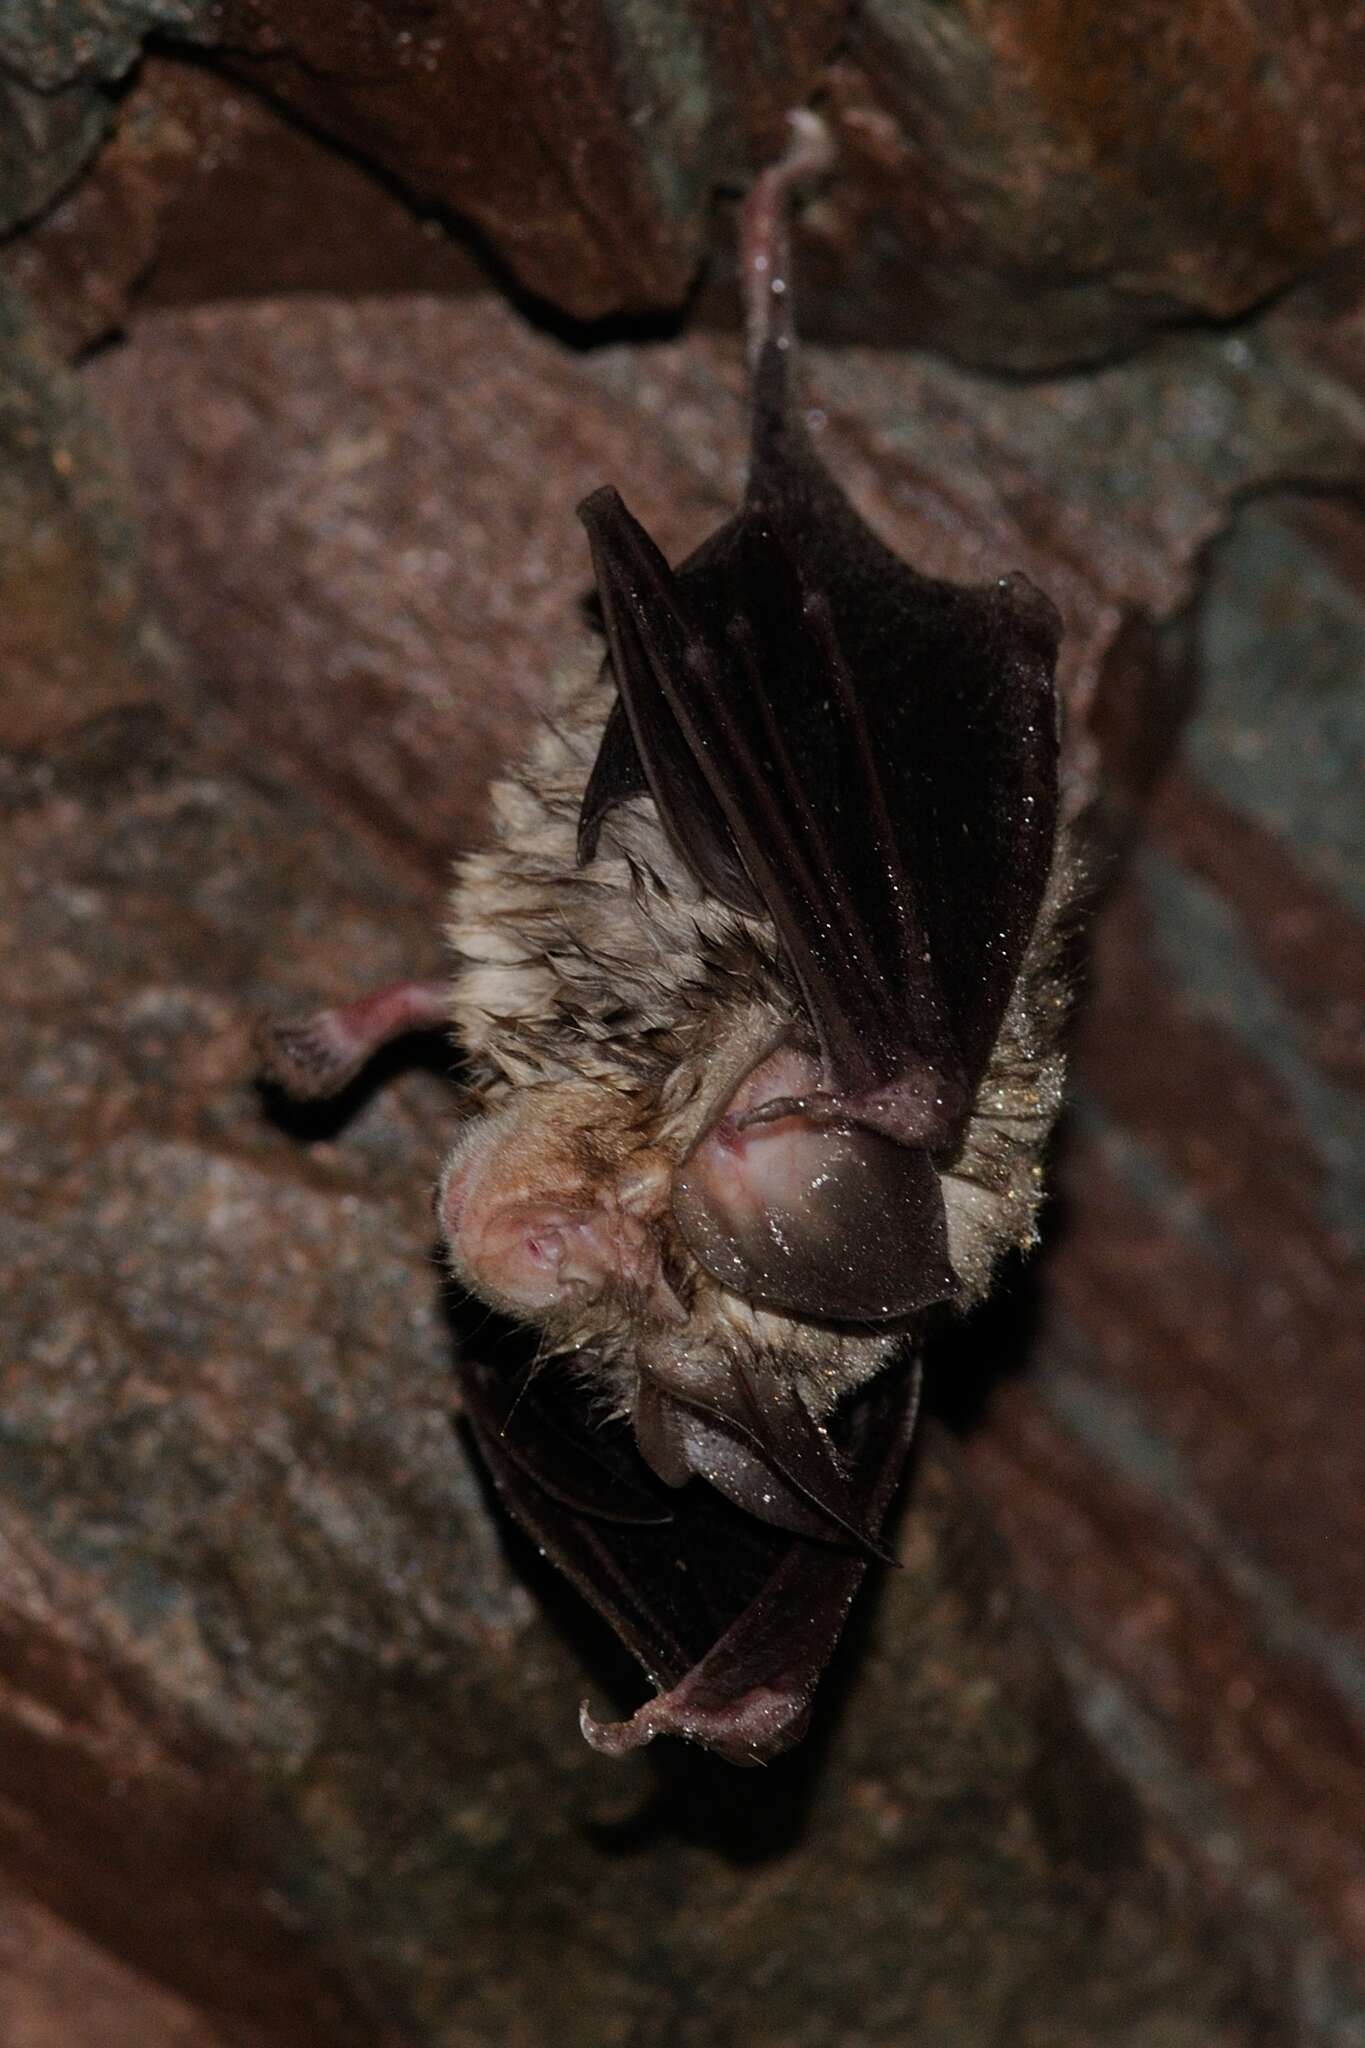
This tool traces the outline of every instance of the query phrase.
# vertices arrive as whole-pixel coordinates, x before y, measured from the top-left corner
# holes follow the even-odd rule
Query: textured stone
[[[0,20],[0,236],[35,216],[71,185],[115,118],[107,86],[123,77],[138,59],[142,37],[153,28],[187,31],[214,12],[208,0],[10,0]]]
[[[0,2033],[9,2048],[228,2048],[225,2039],[186,2004],[125,1965],[24,1894],[0,1888]]]
[[[319,1118],[274,1121],[249,1084],[248,1011],[437,961],[430,889],[451,843],[476,831],[487,769],[517,738],[588,580],[571,501],[610,476],[677,554],[731,501],[742,459],[737,350],[721,339],[573,356],[490,303],[278,304],[157,316],[73,383],[9,301],[0,418],[0,711],[6,844],[0,958],[7,1023],[1,1250],[9,1287],[0,1444],[0,1860],[22,1886],[19,1955],[0,1959],[0,2014],[13,2032],[72,2025],[53,1955],[147,2045],[538,2041],[552,2009],[592,2042],[1310,2044],[1360,2040],[1365,1761],[1359,1556],[1359,722],[1361,524],[1354,513],[1257,503],[1279,481],[1359,485],[1359,326],[1256,325],[1170,339],[1129,365],[1022,388],[867,349],[815,355],[811,386],[831,460],[882,529],[922,562],[962,577],[1023,565],[1064,604],[1077,796],[1103,763],[1111,836],[1131,828],[1190,676],[1204,701],[1129,878],[1104,915],[1052,1258],[938,1360],[939,1404],[981,1410],[968,1457],[1010,1531],[1109,1765],[1088,1744],[949,1451],[927,1441],[902,1538],[907,1564],[860,1613],[811,1746],[770,1773],[739,1780],[679,1751],[622,1776],[578,1745],[571,1704],[632,1685],[531,1559],[505,1560],[451,1423],[450,1332],[432,1271],[426,1193],[450,1114],[440,1051]],[[1067,175],[1084,198],[1097,109],[1154,107],[1176,73],[1128,40],[1063,154],[1003,123],[1012,169],[932,143],[976,194],[973,294],[933,301],[935,327],[972,351],[1048,360],[1172,317],[1162,266],[1189,269],[1187,305],[1225,311],[1306,255],[1356,233],[1347,13],[1297,39],[1299,177],[1276,186],[1273,108],[1247,130],[1260,181],[1244,217],[1167,194],[1125,132],[1098,166],[1118,194],[1111,289],[1010,272],[1008,236],[1035,267]],[[1016,11],[936,9],[964,76],[1007,80],[1034,121]],[[132,194],[124,249],[174,246],[175,149],[146,164],[130,128],[106,190]],[[710,177],[690,170],[680,213],[640,215],[631,292],[673,290]],[[126,426],[148,514],[157,611],[187,645],[182,674],[148,610],[121,462],[90,397]],[[907,300],[909,210],[869,239]],[[132,10],[104,10],[89,63],[119,65]],[[836,93],[847,132],[895,151],[895,133],[852,107],[849,69]],[[1181,162],[1207,139],[1194,92],[1170,110]],[[72,343],[122,313],[121,284],[63,330]],[[97,86],[54,44],[51,87]],[[615,220],[580,231],[613,277]],[[1229,66],[1228,108],[1263,75]],[[525,260],[552,262],[545,210]],[[837,190],[810,235],[840,234]],[[904,87],[894,50],[877,90]]]
[[[117,126],[82,178],[31,229],[0,248],[0,270],[39,312],[56,345],[70,356],[122,330],[134,307],[322,290],[383,294],[397,289],[459,292],[480,283],[483,273],[466,246],[429,217],[420,220],[386,182],[290,120],[266,100],[202,64],[161,55],[146,58],[121,103]]]
[[[807,1747],[767,1772],[739,1776],[681,1749],[620,1768],[587,1750],[572,1725],[576,1697],[629,1699],[634,1681],[532,1558],[510,1568],[452,1416],[451,1330],[432,1263],[428,1190],[452,1113],[443,1052],[359,1089],[333,1112],[280,1119],[251,1085],[251,1012],[438,960],[429,896],[265,772],[262,744],[198,739],[162,707],[204,704],[134,636],[117,644],[131,705],[87,704],[71,670],[5,757],[0,979],[8,1026],[0,1248],[9,1284],[0,1461],[0,1859],[48,1914],[161,1994],[160,2038],[183,2042],[187,2009],[233,2045],[538,2040],[550,2010],[565,2041],[793,2044],[981,2041],[1248,2048],[1289,2038],[1290,2010],[1171,1840],[1151,1835],[1120,1776],[1095,1755],[942,1439],[926,1441],[901,1542],[905,1564],[862,1608]],[[21,483],[46,507],[53,444],[72,416],[68,382],[34,372]],[[117,505],[116,470],[93,434],[79,446],[96,503]],[[63,597],[70,632],[87,635],[103,583],[95,573]],[[137,605],[136,564],[111,513],[85,545],[108,544]],[[467,803],[484,766],[468,749],[448,769]]]
[[[80,87],[40,93],[16,78],[0,75],[0,235],[7,233],[36,216],[74,180],[104,134],[110,117],[110,107],[103,97]]]
[[[24,744],[89,716],[103,705],[126,702],[142,688],[129,679],[150,664],[150,623],[142,597],[126,469],[116,442],[75,379],[61,369],[45,337],[20,299],[0,285],[0,667],[0,743]]]
[[[840,250],[840,305],[829,309],[842,337],[932,341],[972,360],[1030,368],[1113,354],[1159,326],[1241,313],[1360,241],[1365,190],[1358,130],[1362,26],[1356,10],[1250,11],[1229,0],[1180,10],[1155,2],[1116,10],[1094,0],[954,0],[872,0],[858,11],[829,85],[848,168],[830,196],[821,227]]]
[[[1049,2013],[1047,2041],[1167,2041],[1176,2015],[1190,2043],[1271,2042],[1278,2024],[1226,1932],[1160,1870],[1127,1795],[1069,1722],[1065,1696],[1011,1594],[1000,1557],[940,1446],[926,1450],[904,1539],[906,1565],[863,1616],[845,1671],[855,1693],[797,1760],[742,1780],[682,1751],[626,1776],[580,1744],[572,1712],[585,1678],[505,1566],[452,1420],[448,1335],[430,1262],[426,1197],[447,1115],[438,1078],[418,1070],[309,1133],[272,1125],[249,1082],[248,1011],[340,979],[356,956],[387,974],[431,944],[422,910],[299,805],[204,761],[153,713],[106,715],[7,772],[9,868],[0,975],[12,1027],[3,1244],[13,1345],[1,1437],[0,1590],[7,1641],[0,1849],[47,1901],[239,2040],[498,2041],[534,2034],[552,1996],[563,2040],[833,2042],[856,2023],[866,2041],[1018,2040],[1012,2018],[1024,1985]]]
[[[149,32],[187,33],[213,15],[205,0],[8,0],[0,33],[0,63],[47,93],[85,78],[114,80],[122,77],[137,60],[143,39]]]
[[[240,727],[395,845],[421,849],[433,870],[478,832],[481,813],[449,770],[473,757],[485,773],[507,753],[576,628],[590,571],[573,507],[595,485],[614,482],[675,559],[717,525],[741,487],[744,436],[738,346],[714,339],[581,355],[535,333],[487,298],[354,304],[295,302],[146,316],[126,348],[93,364],[87,385],[124,431],[137,467],[157,589],[207,693],[231,707]],[[1095,740],[1106,746],[1105,802],[1115,831],[1128,819],[1170,733],[1168,677],[1151,630],[1186,606],[1201,555],[1238,497],[1286,473],[1323,482],[1354,479],[1365,443],[1365,411],[1341,384],[1305,367],[1285,341],[1269,333],[1172,341],[1128,366],[1028,385],[990,383],[931,360],[865,352],[812,352],[807,381],[831,463],[890,542],[928,571],[975,582],[1021,567],[1055,598],[1067,623],[1061,682],[1070,707],[1073,794],[1093,785]]]
[[[783,107],[819,95],[841,140],[840,168],[809,226],[826,289],[807,294],[808,328],[845,340],[930,342],[975,361],[1032,369],[1105,356],[1194,317],[1229,318],[1351,256],[1365,226],[1365,156],[1360,143],[1362,28],[1356,9],[1253,14],[1229,0],[1190,11],[1041,0],[870,0],[847,19],[834,7],[608,4],[608,0],[549,0],[515,13],[469,1],[419,9],[282,7],[273,0],[234,0],[221,34],[271,90],[410,187],[471,222],[526,289],[580,319],[680,304],[708,242],[708,201],[772,151]]]
[[[754,7],[644,5],[628,0],[544,0],[510,9],[499,0],[439,0],[434,4],[332,6],[329,0],[228,0],[219,33],[236,66],[310,120],[392,174],[423,204],[442,206],[472,224],[523,288],[581,320],[681,304],[702,258],[712,189],[774,151],[787,107],[804,103],[841,31],[844,10],[832,0],[767,0]]]
[[[540,340],[487,299],[474,311],[462,304],[298,302],[150,317],[133,347],[95,363],[87,381],[139,452],[157,587],[208,696],[230,707],[241,730],[407,854],[421,853],[434,875],[481,830],[486,780],[523,734],[555,661],[581,630],[576,601],[589,582],[573,506],[599,478],[599,463],[640,476],[651,512],[678,490],[667,446],[640,440],[633,411],[598,393],[570,353]]]
[[[1357,1392],[1365,1287],[1365,931],[1365,852],[1359,796],[1365,748],[1359,681],[1365,656],[1359,513],[1280,500],[1252,504],[1214,554],[1195,636],[1202,691],[1178,764],[1153,803],[1144,848],[1099,928],[1093,999],[1081,1035],[1072,1141],[1064,1160],[1065,1229],[1050,1268],[1034,1374],[1008,1391],[970,1456],[1018,1541],[1022,1569],[1098,1662],[1116,1674],[1170,1751],[1194,1759],[1222,1802],[1221,1836],[1248,1868],[1277,1867],[1358,1961],[1365,1956],[1365,1589],[1359,1535],[1365,1441]]]
[[[1217,1825],[1183,1816],[1205,1842],[1236,1843],[1246,1871],[1277,1869],[1344,1950],[1361,1953],[1359,1618],[1356,1375],[1359,1270],[1340,1232],[1360,1229],[1352,1098],[1361,1081],[1359,764],[1355,681],[1365,660],[1359,527],[1325,501],[1313,513],[1251,512],[1212,558],[1218,572],[1192,644],[1205,704],[1190,733],[1191,762],[1156,805],[1153,846],[1102,926],[1097,997],[1083,1041],[1083,1101],[1063,1163],[1070,1221],[1053,1267],[1039,1375],[1010,1389],[971,1454],[1043,1592],[1091,1660],[1226,1802]],[[1274,321],[1232,338],[1181,340],[1105,373],[1002,388],[925,361],[813,351],[809,379],[832,462],[897,545],[945,574],[978,577],[1021,563],[1060,599],[1067,617],[1066,694],[1099,748],[1114,837],[1133,828],[1145,784],[1173,735],[1180,683],[1152,661],[1151,625],[1187,608],[1233,506],[1283,475],[1349,483],[1360,474],[1361,408],[1350,387],[1310,358],[1350,369],[1349,348]],[[519,393],[534,391],[544,456],[523,450],[538,474],[569,473],[523,544],[549,571],[537,631],[510,646],[486,589],[463,593],[488,608],[477,641],[486,681],[545,673],[585,576],[569,506],[581,489],[614,477],[676,555],[703,533],[736,488],[742,454],[734,353],[707,341],[579,359],[524,335],[492,306],[388,308],[411,365],[431,355],[451,383],[500,367],[487,419],[527,418]],[[280,388],[290,360],[312,363],[300,324],[262,309],[220,329],[216,314],[144,326],[124,360],[102,366],[94,382],[133,435],[165,590],[205,585],[203,642],[229,613],[209,550],[193,545],[197,481],[190,459],[154,435],[138,391],[162,393],[161,421],[196,417],[219,350],[248,363],[263,334],[271,347],[253,389]],[[362,314],[313,311],[310,332],[330,363],[368,359]],[[469,494],[486,522],[512,478],[467,442]],[[283,437],[253,426],[251,443],[293,476]],[[250,587],[266,589],[286,550],[262,550]],[[237,662],[220,628],[212,644],[219,675]],[[469,658],[450,635],[452,678]],[[499,526],[516,561],[515,519]],[[454,722],[439,756],[458,758]]]
[[[467,274],[469,237],[499,275],[579,322],[682,307],[708,254],[729,251],[712,206],[777,147],[784,108],[818,98],[840,141],[838,170],[807,216],[807,330],[842,340],[931,343],[971,361],[1031,370],[1114,355],[1163,328],[1240,315],[1296,284],[1350,291],[1365,218],[1361,22],[1354,8],[1251,13],[1228,0],[1192,11],[1037,0],[871,0],[848,20],[833,0],[738,9],[710,0],[542,0],[510,11],[495,0],[332,6],[325,0],[130,0],[128,5],[11,8],[0,45],[12,102],[0,164],[0,224],[28,220],[68,187],[112,118],[107,86],[127,73],[147,32],[191,43],[403,190],[431,222],[424,247],[393,196],[338,159],[336,206],[325,203],[316,142],[285,137],[278,113],[252,108],[227,152],[246,161],[237,180],[187,161],[185,197],[221,211],[222,236],[179,241],[184,283],[209,298],[249,284],[250,186],[269,196],[254,220],[264,290],[302,269],[321,288],[341,289],[372,273],[441,289]],[[147,164],[136,143],[96,172],[97,194],[59,229],[56,248],[83,239],[105,292],[148,233]],[[104,246],[99,222],[123,205],[138,229]],[[312,188],[311,222],[329,224],[314,248],[301,209]],[[191,116],[209,87],[177,85]],[[145,119],[140,86],[120,118]]]

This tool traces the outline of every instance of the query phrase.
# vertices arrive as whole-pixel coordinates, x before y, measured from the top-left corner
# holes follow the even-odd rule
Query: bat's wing
[[[1053,672],[1060,628],[1055,608],[1021,576],[971,589],[920,576],[876,539],[816,458],[784,398],[785,359],[770,347],[756,378],[754,450],[746,509],[675,574],[614,492],[597,491],[584,507],[624,716],[610,721],[582,817],[589,845],[614,801],[644,786],[701,883],[722,900],[773,918],[839,1092],[852,1098],[925,1064],[969,1091],[983,1072],[1042,900],[1056,831],[1057,743]]]
[[[1057,830],[1058,715],[1053,681],[1062,621],[1049,599],[1018,573],[975,588],[923,577],[889,550],[864,523],[816,456],[787,389],[790,356],[772,344],[761,358],[754,386],[754,432],[745,521],[772,522],[785,537],[802,587],[822,600],[871,740],[874,833],[890,832],[878,859],[911,884],[936,996],[941,1000],[968,1090],[979,1084],[1041,907]],[[867,826],[846,811],[831,848],[851,855]],[[917,1051],[918,1010],[899,1040],[904,1054]]]
[[[712,896],[772,920],[816,1042],[819,1086],[784,1107],[829,1131],[829,1157],[814,1161],[821,1198],[799,1217],[718,1202],[684,1166],[675,1207],[693,1250],[708,1270],[745,1293],[804,1313],[867,1321],[908,1314],[954,1292],[933,1153],[951,1152],[991,1051],[1046,888],[1056,826],[1056,715],[1051,682],[1059,627],[1053,607],[1019,577],[971,590],[919,576],[872,536],[813,455],[781,399],[782,358],[771,350],[758,376],[755,449],[746,509],[676,573],[612,491],[598,491],[584,506],[623,716],[609,727],[581,821],[590,845],[612,803],[646,786],[673,840]],[[901,1251],[894,1271],[864,1253],[880,1216]]]
[[[602,1725],[583,1710],[582,1730],[595,1747],[617,1755],[664,1734],[682,1735],[738,1763],[760,1763],[795,1745],[805,1731],[813,1696],[867,1566],[866,1554],[755,1520],[709,1486],[673,1490],[660,1486],[638,1455],[629,1427],[584,1416],[580,1391],[554,1366],[523,1385],[498,1368],[467,1357],[461,1367],[465,1408],[498,1491],[513,1515],[624,1641],[660,1690],[622,1724]],[[884,1525],[911,1438],[918,1371],[904,1366],[886,1372],[856,1399],[842,1425],[843,1458],[858,1475],[856,1507],[861,1523],[876,1535]]]

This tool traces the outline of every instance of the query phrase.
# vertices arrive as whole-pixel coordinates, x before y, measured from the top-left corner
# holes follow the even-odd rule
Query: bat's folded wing
[[[630,741],[664,824],[703,885],[722,901],[772,918],[836,1088],[851,1103],[928,1069],[959,1089],[973,1089],[985,1067],[1044,894],[1056,831],[1057,743],[1053,672],[1060,623],[1052,606],[1020,576],[970,589],[919,576],[876,540],[812,456],[757,459],[747,508],[676,573],[613,490],[598,491],[583,505],[626,724],[611,723],[583,814],[594,835],[612,801],[631,791]]]
[[[582,1730],[595,1747],[619,1755],[662,1734],[680,1735],[738,1763],[761,1763],[793,1746],[804,1734],[818,1681],[832,1654],[868,1561],[865,1547],[820,1540],[757,1520],[703,1484],[668,1490],[655,1482],[634,1448],[629,1429],[584,1416],[578,1391],[568,1377],[552,1367],[525,1384],[503,1369],[469,1357],[461,1366],[466,1411],[496,1485],[511,1513],[623,1640],[660,1690],[624,1722],[603,1725],[583,1709]],[[856,1396],[840,1425],[840,1449],[862,1526],[880,1535],[911,1440],[917,1371],[903,1361]]]

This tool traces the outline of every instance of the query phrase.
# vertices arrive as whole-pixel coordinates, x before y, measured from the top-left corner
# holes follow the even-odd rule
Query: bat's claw
[[[350,1035],[338,1029],[335,1014],[324,1010],[304,1019],[261,1018],[253,1036],[262,1077],[296,1100],[315,1100],[338,1094],[360,1071],[365,1062],[366,1048],[357,1048]]]
[[[832,167],[837,155],[837,144],[828,122],[815,110],[803,107],[789,110],[786,117],[792,139],[774,171],[782,175],[788,187],[823,174]]]
[[[355,1079],[380,1048],[411,1032],[441,1029],[448,1023],[448,992],[444,982],[411,980],[386,984],[342,1005],[320,1010],[304,1018],[264,1019],[257,1028],[255,1041],[264,1077],[297,1099],[308,1100],[335,1095]]]

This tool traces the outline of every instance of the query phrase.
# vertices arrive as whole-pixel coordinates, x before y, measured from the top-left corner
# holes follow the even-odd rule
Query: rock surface
[[[843,25],[838,0],[760,0],[752,6],[633,4],[633,0],[551,0],[510,11],[498,0],[438,0],[438,5],[360,5],[339,11],[326,0],[227,0],[218,35],[243,74],[399,179],[416,199],[470,221],[524,289],[581,320],[681,305],[703,254],[712,191],[773,151],[788,107],[806,103]]]
[[[432,943],[424,914],[334,829],[277,789],[204,757],[156,712],[106,713],[6,766],[8,877],[0,973],[12,1024],[3,1255],[10,1276],[0,1556],[5,1638],[0,1853],[45,1905],[199,2011],[232,2042],[531,2040],[552,2003],[563,2040],[786,2041],[1016,2040],[1020,1999],[1048,2013],[1040,2042],[1271,2043],[1282,2025],[1234,1935],[1157,1859],[1129,1792],[1091,1750],[942,1444],[927,1446],[902,1540],[905,1565],[862,1619],[845,1673],[853,1693],[798,1758],[749,1779],[684,1752],[624,1774],[578,1741],[574,1700],[601,1688],[509,1571],[451,1416],[450,1334],[440,1310],[425,1200],[448,1112],[438,1076],[412,1072],[321,1129],[281,1130],[251,1087],[247,1012],[336,980],[356,953],[391,974]]]
[[[457,292],[481,282],[482,270],[465,246],[431,220],[419,220],[386,184],[284,116],[254,92],[200,64],[160,55],[145,59],[120,104],[118,122],[83,176],[25,233],[0,250],[0,272],[38,308],[55,343],[72,356],[122,330],[133,304],[166,304],[323,289],[378,293],[397,289]]]
[[[927,2041],[1259,2045],[1306,2038],[1284,1939],[1210,1903],[1197,1867],[1090,1744],[942,1438],[925,1442],[901,1540],[905,1564],[861,1610],[811,1743],[772,1771],[742,1777],[682,1750],[619,1767],[588,1752],[572,1725],[580,1693],[628,1699],[631,1680],[564,1598],[502,1542],[452,1418],[451,1341],[432,1258],[427,1193],[450,1116],[443,1054],[357,1094],[335,1115],[278,1120],[252,1087],[248,1027],[255,1008],[436,962],[429,886],[390,852],[371,854],[276,772],[301,760],[242,721],[211,718],[213,666],[181,671],[152,635],[112,511],[110,551],[131,622],[90,701],[79,663],[30,715],[4,766],[7,861],[0,971],[10,1021],[1,1256],[12,1279],[0,1467],[0,1604],[7,1646],[0,1700],[0,1859],[45,1913],[163,1998],[162,2039],[191,2023],[236,2045],[534,2040],[552,2004],[569,2041]],[[120,469],[69,380],[49,369],[11,485],[47,508],[43,530],[74,553],[90,507],[118,506]],[[97,636],[104,573],[47,590],[48,645]],[[81,489],[54,493],[52,453],[81,432]],[[476,788],[484,764],[472,750],[447,756],[456,794]]]
[[[73,2048],[73,2044],[98,2043],[107,2048],[227,2048],[222,2035],[182,2000],[127,1966],[24,1893],[0,1890],[0,2031],[9,2048]]]
[[[832,192],[822,234],[839,254],[842,306],[830,309],[841,336],[929,340],[973,361],[1028,369],[1105,358],[1163,327],[1241,314],[1359,247],[1365,191],[1359,121],[1364,24],[1356,9],[1249,10],[1232,0],[1179,9],[1151,0],[1116,11],[1101,0],[953,0],[867,0],[853,12],[847,42],[828,78],[849,168]]]
[[[485,777],[524,731],[548,675],[574,644],[591,571],[574,507],[593,487],[611,481],[675,560],[720,523],[742,488],[744,436],[738,344],[708,338],[580,355],[533,331],[495,300],[239,304],[146,316],[127,347],[92,364],[86,386],[121,430],[135,464],[155,590],[208,699],[231,710],[240,731],[397,848],[420,851],[438,875],[453,848],[477,838],[483,813],[451,762]],[[1365,406],[1273,331],[1173,340],[1129,366],[1026,385],[987,382],[930,358],[810,351],[807,380],[821,449],[882,534],[926,571],[976,583],[1021,568],[1054,597],[1066,622],[1060,682],[1071,711],[1071,768],[1077,799],[1091,788],[1098,745],[1114,829],[1129,817],[1169,738],[1170,720],[1154,709],[1175,686],[1152,636],[1189,603],[1202,555],[1239,499],[1285,475],[1323,485],[1354,480],[1365,448]]]
[[[0,23],[0,236],[35,217],[74,181],[115,120],[114,86],[137,62],[143,36],[154,30],[191,31],[197,19],[212,15],[211,0],[11,0]]]
[[[1035,1373],[1008,1388],[969,1457],[1018,1542],[1025,1577],[1070,1618],[1089,1654],[1115,1670],[1173,1747],[1205,1775],[1245,1832],[1231,1863],[1244,1883],[1256,1863],[1276,1865],[1355,1955],[1365,1954],[1365,1598],[1358,1536],[1365,1443],[1359,1400],[1359,1331],[1365,1307],[1365,946],[1365,841],[1359,800],[1365,631],[1359,515],[1280,500],[1249,506],[1215,553],[1196,631],[1203,690],[1176,769],[1159,791],[1136,863],[1099,927],[1094,995],[1081,1032],[1071,1139],[1064,1161],[1064,1227],[1053,1263]]]
[[[547,4],[535,48],[490,43],[486,9],[59,0],[7,9],[0,52],[11,119],[0,160],[3,262],[49,323],[0,296],[0,801],[6,829],[0,952],[7,1021],[0,1249],[8,1284],[0,1431],[0,1859],[6,1881],[0,2034],[24,2048],[535,2042],[553,2005],[588,2043],[1152,2043],[1358,2048],[1365,2035],[1365,1669],[1360,1572],[1362,758],[1365,527],[1348,499],[1361,478],[1360,318],[1335,313],[1361,226],[1357,13],[1161,12],[882,0],[844,11]],[[906,1567],[862,1607],[811,1746],[766,1775],[739,1778],[680,1751],[609,1767],[572,1730],[578,1695],[628,1702],[633,1677],[491,1517],[452,1414],[452,1345],[479,1339],[440,1297],[426,1196],[450,1117],[449,1054],[435,1046],[324,1116],[284,1118],[250,1084],[250,1012],[438,962],[435,908],[448,851],[479,833],[487,774],[524,731],[588,583],[574,499],[612,479],[676,555],[731,503],[743,455],[736,345],[718,336],[573,353],[471,288],[471,219],[495,265],[576,315],[677,303],[714,232],[712,193],[769,149],[782,104],[818,88],[841,128],[841,175],[805,219],[826,331],[941,340],[979,361],[1053,365],[1188,325],[1123,365],[1023,384],[865,347],[812,353],[811,397],[829,458],[883,532],[924,565],[963,578],[1024,566],[1064,607],[1073,800],[1100,792],[1105,842],[1143,841],[1102,916],[1048,1255],[936,1361],[935,1394],[1016,1550],[1007,1566],[942,1435],[926,1439],[901,1534]],[[472,52],[501,121],[452,125],[452,55]],[[213,45],[208,64],[137,53],[148,31]],[[56,360],[131,323],[127,342],[72,379]],[[268,289],[425,295],[204,305]],[[1306,281],[1280,313],[1201,332]]]
[[[816,99],[827,109],[841,147],[837,177],[808,217],[807,329],[854,341],[929,343],[981,364],[1037,369],[1101,359],[1195,319],[1228,320],[1300,285],[1348,282],[1365,227],[1364,30],[1357,9],[1248,10],[1231,0],[1179,11],[1152,0],[1123,12],[1093,0],[866,0],[850,12],[828,0],[766,0],[737,10],[716,0],[544,0],[509,12],[500,0],[129,0],[127,5],[77,6],[74,0],[10,9],[0,48],[10,102],[9,152],[0,154],[0,228],[30,220],[68,187],[114,118],[110,88],[133,67],[150,32],[159,50],[186,46],[337,143],[530,296],[580,323],[646,312],[678,313],[693,289],[705,256],[730,245],[716,230],[717,193],[733,192],[777,145],[784,109]],[[223,295],[216,268],[230,286],[254,237],[266,274],[299,263],[299,248],[326,222],[310,260],[317,283],[343,290],[365,268],[358,226],[339,185],[393,238],[377,271],[402,272],[410,289],[437,282],[442,266],[359,173],[339,179],[337,204],[302,210],[250,195],[292,188],[258,174],[282,157],[302,168],[309,144],[281,140],[278,111],[247,116],[257,172],[231,190],[214,174],[226,229],[190,260],[205,298]],[[100,282],[95,297],[115,298],[136,280],[127,272],[128,239],[83,236]],[[171,120],[193,128],[205,94],[202,74],[172,63],[161,83]],[[117,155],[99,173],[106,212],[127,194],[127,168]],[[135,226],[153,245],[160,240],[144,209]]]

